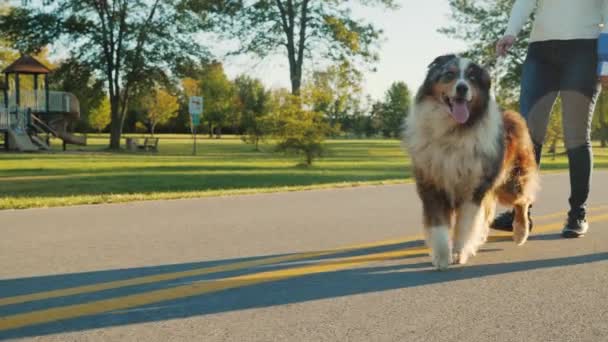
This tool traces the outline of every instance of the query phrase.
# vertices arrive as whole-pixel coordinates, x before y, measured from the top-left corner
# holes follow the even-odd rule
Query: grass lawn
[[[255,152],[252,146],[242,143],[238,137],[227,136],[219,140],[199,137],[198,156],[192,156],[192,141],[188,135],[160,135],[159,153],[108,153],[103,151],[109,141],[107,136],[89,136],[87,147],[69,146],[66,153],[60,151],[60,141],[54,141],[55,151],[51,153],[23,154],[0,153],[0,209],[58,206],[81,204],[106,203],[156,199],[170,199],[244,193],[249,193],[369,184],[401,183],[409,180],[409,163],[397,140],[328,140],[328,154],[309,168],[297,166],[301,161],[299,157],[272,153],[272,145],[263,145],[260,152]],[[567,168],[567,160],[563,154],[553,160],[549,155],[544,155],[543,170],[557,170]],[[608,168],[608,149],[595,148],[595,168]]]

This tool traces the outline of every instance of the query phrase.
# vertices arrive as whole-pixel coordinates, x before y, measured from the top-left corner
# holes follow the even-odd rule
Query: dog
[[[513,239],[517,245],[523,245],[528,238],[530,226],[528,210],[535,199],[539,188],[539,176],[534,153],[534,147],[525,121],[519,113],[507,110],[502,111],[491,93],[492,82],[488,70],[469,59],[453,54],[438,56],[428,67],[426,76],[413,101],[410,112],[405,119],[402,144],[411,159],[412,174],[414,178],[418,195],[422,203],[425,238],[435,270],[446,270],[450,264],[465,264],[487,240],[490,225],[498,203],[515,209]]]

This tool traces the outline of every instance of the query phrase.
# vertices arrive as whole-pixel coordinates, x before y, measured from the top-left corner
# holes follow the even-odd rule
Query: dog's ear
[[[488,68],[482,66],[478,66],[478,72],[480,76],[479,78],[480,82],[479,82],[481,87],[487,90],[491,88],[492,84],[492,80],[488,70]]]

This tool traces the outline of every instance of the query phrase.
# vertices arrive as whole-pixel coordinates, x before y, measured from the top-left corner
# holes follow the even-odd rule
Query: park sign
[[[198,126],[200,123],[200,117],[203,111],[203,98],[199,96],[191,96],[189,100],[189,111],[191,118],[193,127],[194,126]]]

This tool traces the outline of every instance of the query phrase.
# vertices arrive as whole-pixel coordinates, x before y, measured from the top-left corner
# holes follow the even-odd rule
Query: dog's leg
[[[430,254],[433,266],[438,270],[446,270],[451,262],[451,248],[449,230],[451,224],[453,211],[450,204],[447,194],[443,191],[437,189],[431,184],[425,184],[419,181],[417,185],[420,197],[422,198],[423,209],[425,241],[427,246],[430,250]]]
[[[473,202],[466,202],[459,208],[456,222],[454,240],[454,254],[453,259],[455,263],[464,264],[468,261],[469,257],[476,255],[477,250],[483,243],[484,237],[485,215],[485,208]]]
[[[426,228],[425,227],[426,243],[431,251],[430,255],[432,260],[432,264],[436,270],[446,270],[452,262],[452,256],[450,243],[449,228],[447,225],[439,225]]]
[[[513,207],[515,212],[513,226],[513,239],[519,247],[527,241],[529,234],[529,225],[528,212],[530,204],[528,202],[523,204],[517,204]]]
[[[482,222],[483,226],[482,227],[481,244],[484,244],[487,240],[489,236],[490,232],[490,226],[495,217],[496,207],[496,203],[497,203],[495,195],[488,195],[482,204],[484,209],[484,219]]]

